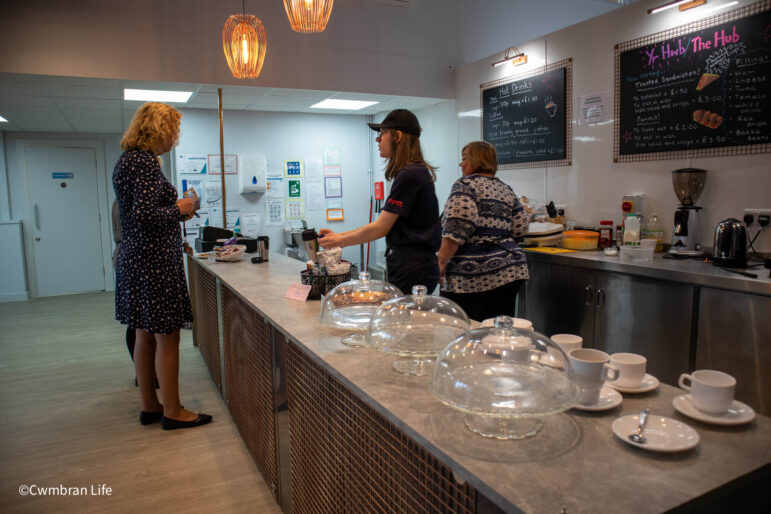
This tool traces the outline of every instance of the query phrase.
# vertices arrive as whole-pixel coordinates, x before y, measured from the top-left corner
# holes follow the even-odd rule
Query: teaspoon
[[[646,407],[641,412],[639,416],[639,420],[637,432],[629,435],[629,439],[634,442],[640,444],[646,444],[646,437],[642,434],[646,425],[649,411]]]

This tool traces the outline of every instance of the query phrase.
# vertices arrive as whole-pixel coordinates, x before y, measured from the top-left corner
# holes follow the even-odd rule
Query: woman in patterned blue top
[[[211,421],[211,416],[191,412],[181,408],[178,389],[180,327],[193,320],[182,258],[183,249],[180,222],[192,218],[195,206],[192,198],[177,199],[177,191],[161,172],[159,156],[170,151],[178,140],[181,113],[166,104],[147,102],[138,109],[121,141],[122,154],[113,172],[113,184],[119,208],[123,240],[117,255],[115,304],[117,320],[136,329],[134,363],[141,396],[140,423],[144,425],[160,421],[164,429],[186,428],[205,424]],[[159,403],[153,379],[154,361],[164,404]]]
[[[453,300],[463,308],[470,318],[480,321],[500,315],[514,316],[516,296],[522,284],[529,276],[525,255],[514,240],[528,232],[529,217],[511,188],[496,177],[497,165],[497,152],[491,144],[483,141],[468,143],[463,149],[460,166],[463,176],[455,182],[442,214],[442,243],[438,253],[441,295]]]

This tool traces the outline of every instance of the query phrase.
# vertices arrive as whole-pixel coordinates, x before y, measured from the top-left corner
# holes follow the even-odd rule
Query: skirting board
[[[0,294],[0,303],[5,302],[25,301],[29,299],[29,295],[27,291],[22,293],[4,294]]]

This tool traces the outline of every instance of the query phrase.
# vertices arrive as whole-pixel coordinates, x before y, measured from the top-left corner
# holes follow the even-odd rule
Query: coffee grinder
[[[680,202],[674,216],[674,227],[672,237],[672,244],[669,252],[672,256],[685,258],[703,256],[699,231],[699,219],[702,208],[695,205],[703,190],[706,180],[706,170],[692,168],[676,169],[672,173],[673,188]]]

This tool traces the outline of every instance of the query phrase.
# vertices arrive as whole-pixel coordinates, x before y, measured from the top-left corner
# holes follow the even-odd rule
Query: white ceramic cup
[[[619,369],[609,363],[610,357],[607,353],[596,349],[581,348],[572,350],[567,354],[574,373],[574,377],[580,389],[579,404],[587,406],[597,404],[604,381],[615,381],[619,376]]]
[[[613,383],[622,387],[635,388],[641,386],[645,377],[647,360],[644,356],[632,353],[615,353],[610,356],[610,364],[619,369],[619,378]]]
[[[690,392],[694,406],[701,411],[712,414],[723,414],[731,407],[734,397],[736,382],[734,377],[726,373],[714,370],[699,370],[689,374],[681,374],[678,381],[680,387]]]
[[[555,334],[551,336],[551,340],[558,346],[567,354],[572,350],[581,348],[583,340],[581,336],[570,334]]]

